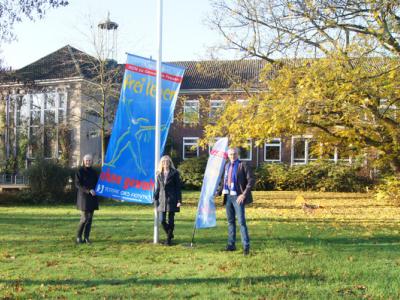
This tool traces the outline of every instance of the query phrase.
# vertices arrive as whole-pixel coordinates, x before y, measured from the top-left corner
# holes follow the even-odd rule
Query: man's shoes
[[[243,251],[243,255],[246,256],[247,256],[251,253],[250,252],[249,248],[245,248]]]
[[[82,238],[78,237],[76,239],[76,244],[82,244],[83,243]]]
[[[91,240],[90,242],[89,238],[85,238],[83,241],[83,243],[90,244],[91,244]]]
[[[236,246],[234,245],[227,245],[225,249],[225,251],[235,251],[236,250]]]

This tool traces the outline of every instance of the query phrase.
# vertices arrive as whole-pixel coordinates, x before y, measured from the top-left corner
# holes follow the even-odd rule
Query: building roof
[[[36,80],[61,79],[75,77],[92,77],[92,67],[95,62],[95,58],[69,45],[67,45],[59,49],[28,65],[20,69],[4,73],[0,75],[0,81],[5,82],[28,82]]]
[[[184,78],[181,86],[181,90],[199,90],[228,89],[239,82],[240,83],[250,83],[251,86],[257,86],[260,78],[259,79],[260,74],[266,63],[265,61],[257,59],[250,59],[248,60],[228,60],[222,61],[218,60],[202,61],[185,61],[171,62],[171,63],[185,68]]]
[[[234,83],[241,82],[250,82],[257,84],[260,72],[265,65],[265,61],[252,59],[253,60],[233,60],[221,61],[217,60],[201,61],[184,61],[168,62],[185,68],[184,78],[181,86],[181,90],[218,90],[231,88]],[[35,80],[43,80],[62,79],[74,77],[80,77],[89,79],[94,77],[95,64],[96,59],[88,54],[69,45],[63,47],[20,69],[0,74],[0,82],[6,83],[23,82],[31,82]],[[122,75],[124,67],[122,64],[117,66],[114,62],[110,67],[118,67]]]
[[[260,59],[244,59],[242,60],[219,60],[197,61],[181,61],[169,62],[169,64],[179,65],[185,68],[185,72],[181,88],[181,90],[192,91],[210,90],[214,91],[231,89],[241,90],[240,84],[245,84],[249,87],[259,87],[261,72],[268,62]],[[69,45],[65,46],[18,70],[0,73],[0,83],[28,83],[37,80],[45,80],[64,79],[78,77],[92,79],[96,76],[98,67],[98,60],[94,57]],[[268,77],[273,77],[282,64],[288,64],[293,66],[297,66],[314,59],[282,59],[279,64],[275,64],[270,70]],[[380,69],[385,62],[382,58],[368,58],[365,67],[370,69],[375,68]],[[117,81],[121,81],[124,69],[124,64],[118,64],[114,61],[110,60],[107,66],[109,71],[118,68],[119,76]]]

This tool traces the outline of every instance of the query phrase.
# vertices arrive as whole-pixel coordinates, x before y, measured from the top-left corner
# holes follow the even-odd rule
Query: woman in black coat
[[[180,211],[180,207],[182,203],[181,184],[179,173],[175,168],[171,159],[167,154],[161,158],[157,173],[156,184],[156,188],[154,192],[154,199],[157,210],[160,214],[160,221],[167,236],[166,244],[171,246],[171,240],[173,239],[174,223],[175,213]],[[167,212],[168,214],[168,223],[167,220]]]
[[[81,217],[77,232],[76,242],[79,244],[81,243],[85,243],[89,244],[90,242],[89,238],[94,211],[99,209],[99,206],[95,191],[95,187],[97,183],[98,179],[98,175],[96,171],[92,168],[92,157],[90,154],[86,154],[83,159],[83,166],[79,168],[75,176],[75,184],[78,190],[77,195],[77,209],[81,211]],[[82,234],[84,234],[84,238],[82,240]]]

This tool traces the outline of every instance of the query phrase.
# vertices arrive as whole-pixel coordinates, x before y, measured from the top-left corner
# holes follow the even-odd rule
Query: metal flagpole
[[[192,237],[190,245],[190,247],[193,247],[195,234],[196,230],[196,223],[197,219],[197,215],[196,213],[196,218],[193,230]]]
[[[161,74],[162,52],[162,8],[163,0],[158,0],[158,7],[157,11],[158,15],[157,17],[158,21],[158,53],[156,71],[157,69],[156,78],[156,110],[155,133],[155,180],[159,161],[160,157],[160,138],[161,132],[160,128],[161,112]],[[157,208],[154,206],[154,236],[153,243],[156,244],[159,242],[158,215]]]
[[[201,199],[199,199],[198,205],[195,217],[194,225],[192,234],[192,238],[190,243],[190,247],[193,247],[194,243],[194,241],[196,230],[197,221],[200,205]]]

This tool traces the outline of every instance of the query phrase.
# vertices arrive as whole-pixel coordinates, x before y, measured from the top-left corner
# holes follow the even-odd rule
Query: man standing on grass
[[[218,195],[223,194],[223,204],[226,205],[226,210],[228,225],[228,243],[225,249],[227,251],[236,251],[236,215],[240,227],[241,237],[243,248],[243,254],[248,256],[250,249],[250,243],[248,231],[246,223],[245,212],[245,205],[253,202],[251,191],[255,183],[253,172],[251,167],[238,159],[238,150],[235,148],[228,148],[228,155],[229,161],[225,166],[223,181],[218,191]]]

